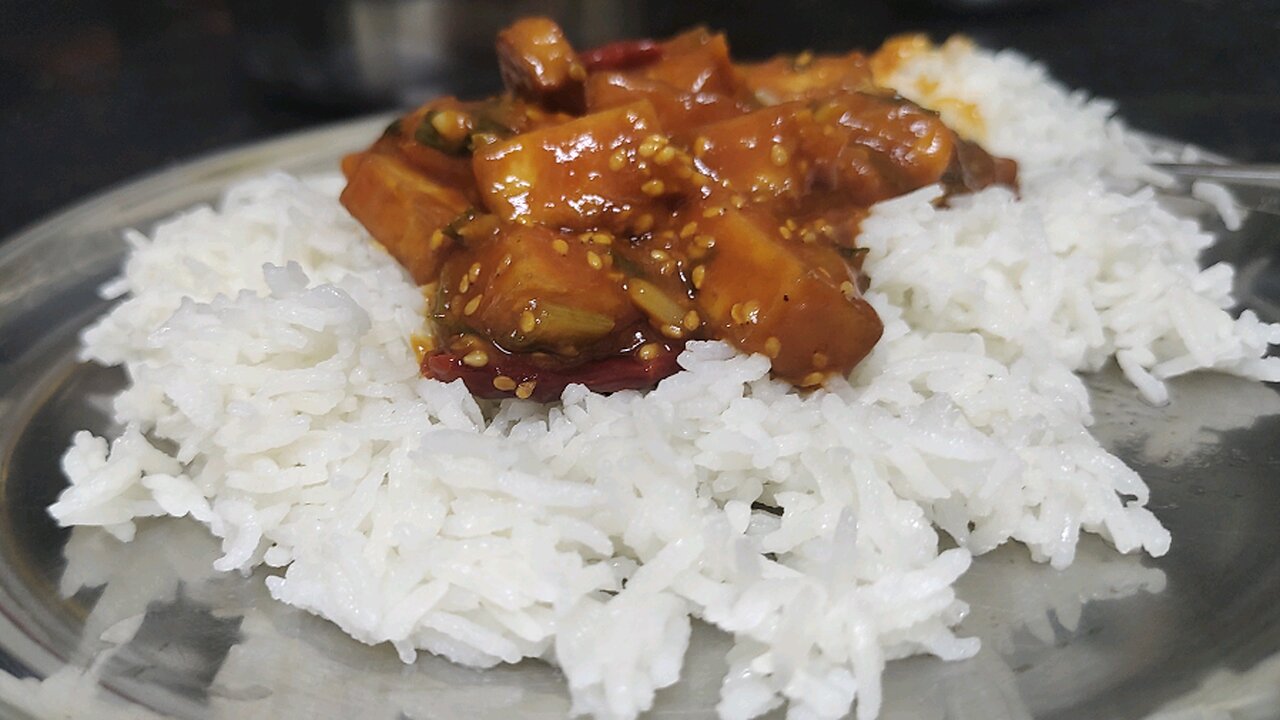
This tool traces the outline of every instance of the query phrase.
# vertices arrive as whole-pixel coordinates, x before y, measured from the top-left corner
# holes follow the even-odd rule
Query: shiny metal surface
[[[276,91],[321,104],[370,104],[393,102],[411,105],[443,92],[485,95],[498,78],[493,46],[496,33],[520,17],[543,14],[555,18],[578,47],[590,47],[621,36],[643,33],[644,9],[635,3],[622,0],[232,0],[228,4],[237,37],[240,62],[247,75]]]
[[[1280,163],[1232,164],[1210,163],[1161,163],[1156,166],[1161,170],[1179,177],[1194,180],[1209,180],[1235,186],[1240,186],[1273,189],[1280,189]]]
[[[275,168],[297,172],[330,171],[341,152],[364,144],[386,120],[373,118],[222,154],[160,173],[80,205],[0,245],[0,676],[0,717],[373,718],[486,719],[565,716],[569,705],[558,672],[536,661],[487,671],[471,671],[427,655],[406,667],[390,648],[362,646],[326,622],[269,600],[260,577],[215,574],[209,569],[217,547],[197,523],[173,520],[144,524],[133,544],[123,545],[97,530],[59,530],[43,511],[63,485],[57,458],[76,428],[109,431],[104,396],[123,381],[119,372],[77,363],[75,333],[106,308],[93,289],[114,273],[125,251],[119,229],[141,226],[194,203],[211,200],[231,180]],[[1161,559],[1117,555],[1095,537],[1084,539],[1075,565],[1062,573],[1031,563],[1020,547],[1005,547],[978,560],[959,586],[974,610],[960,628],[985,642],[977,658],[953,664],[920,657],[889,664],[884,719],[1115,719],[1280,718],[1280,395],[1275,388],[1219,375],[1199,374],[1174,382],[1171,406],[1150,408],[1111,372],[1090,378],[1099,436],[1138,469],[1152,486],[1152,508],[1173,532],[1174,548]],[[1266,318],[1280,320],[1280,226],[1274,216],[1258,215],[1212,251],[1208,261],[1227,259],[1239,264],[1240,296]],[[686,680],[660,694],[656,716],[712,717],[728,640],[699,626],[687,661]]]

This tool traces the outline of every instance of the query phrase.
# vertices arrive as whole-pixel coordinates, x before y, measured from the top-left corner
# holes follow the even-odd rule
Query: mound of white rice
[[[651,706],[655,691],[678,681],[694,615],[734,636],[718,714],[727,720],[750,718],[787,702],[791,718],[837,718],[855,703],[862,720],[878,714],[883,663],[916,653],[963,659],[978,648],[950,630],[967,612],[952,588],[974,555],[1016,539],[1037,559],[1068,566],[1081,531],[1100,534],[1122,552],[1165,553],[1170,537],[1145,506],[1149,492],[1139,477],[1089,435],[1089,394],[1074,372],[1096,369],[1113,357],[1146,398],[1165,400],[1164,378],[1208,367],[1272,381],[1280,379],[1280,359],[1262,359],[1280,327],[1229,315],[1232,268],[1199,269],[1195,258],[1213,237],[1161,208],[1142,181],[1152,179],[1141,144],[1110,118],[1110,108],[1052,84],[1039,67],[1011,53],[991,54],[954,43],[904,64],[892,82],[925,103],[948,97],[977,107],[983,121],[977,139],[1022,163],[1021,194],[996,187],[935,208],[936,187],[881,204],[863,225],[872,301],[886,323],[884,339],[850,379],[809,394],[768,377],[769,360],[706,341],[689,344],[678,373],[650,392],[595,395],[573,385],[558,404],[477,404],[462,387],[419,378],[408,337],[423,328],[422,295],[336,202],[339,178],[304,181],[277,175],[234,186],[217,209],[198,208],[158,226],[150,238],[134,232],[125,272],[104,293],[125,299],[84,335],[86,359],[125,366],[131,381],[113,406],[124,433],[112,442],[80,432],[63,460],[71,485],[49,510],[64,525],[100,525],[127,540],[138,516],[191,515],[223,540],[218,569],[283,568],[267,581],[273,597],[326,617],[364,643],[392,643],[406,662],[421,648],[476,667],[543,657],[564,669],[578,714],[629,719]],[[782,509],[780,516],[752,508],[756,502]]]

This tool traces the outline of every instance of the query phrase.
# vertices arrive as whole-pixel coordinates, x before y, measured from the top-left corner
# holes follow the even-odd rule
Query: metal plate
[[[539,662],[475,672],[429,656],[405,667],[389,647],[365,647],[319,619],[269,600],[261,578],[214,574],[209,567],[218,550],[203,528],[189,520],[144,524],[136,541],[126,546],[93,529],[59,530],[44,512],[64,484],[57,461],[75,429],[110,430],[103,402],[123,381],[122,373],[76,362],[76,333],[107,308],[93,290],[117,271],[125,251],[120,229],[142,227],[195,203],[211,201],[229,181],[275,168],[297,173],[334,170],[339,154],[366,144],[387,119],[379,117],[271,141],[176,167],[89,200],[0,245],[0,669],[0,709],[5,716],[244,718],[500,718],[565,716],[569,706],[559,673]],[[1152,485],[1152,508],[1173,533],[1174,548],[1162,559],[1118,555],[1092,536],[1082,541],[1076,564],[1062,573],[1030,562],[1021,546],[1005,547],[978,560],[959,586],[974,610],[960,630],[983,638],[983,651],[974,659],[953,664],[922,657],[889,664],[884,719],[916,718],[1280,718],[1280,395],[1276,388],[1209,373],[1174,382],[1170,407],[1148,407],[1111,371],[1089,378],[1098,421],[1094,431]],[[1214,249],[1207,261],[1230,260],[1240,267],[1238,295],[1267,319],[1280,320],[1280,222],[1261,213]],[[657,711],[683,717],[712,717],[728,640],[708,627],[697,627],[681,684],[660,693]]]

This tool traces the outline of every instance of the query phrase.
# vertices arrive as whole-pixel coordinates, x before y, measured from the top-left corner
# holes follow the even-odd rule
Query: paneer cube
[[[798,144],[803,126],[812,124],[812,114],[805,104],[797,102],[762,109],[748,114],[707,125],[699,130],[694,142],[694,153],[699,163],[712,177],[728,183],[731,190],[754,200],[764,200],[786,195],[798,195],[805,192],[808,163],[798,153]]]
[[[468,199],[456,190],[437,183],[417,171],[396,155],[370,151],[350,156],[343,161],[343,169],[348,181],[340,197],[342,204],[399,263],[403,265],[418,284],[425,284],[435,280],[443,259],[452,247],[452,240],[438,232],[469,208]]]
[[[676,36],[664,43],[662,55],[658,61],[645,67],[642,72],[645,77],[662,82],[676,91],[693,94],[715,94],[727,96],[736,96],[740,86],[738,75],[730,57],[728,43],[723,34],[709,32],[704,28],[697,28]]]
[[[576,236],[537,226],[502,224],[489,236],[472,240],[450,257],[440,276],[439,300],[432,312],[449,332],[476,332],[509,351],[544,350],[571,357],[617,330],[639,321],[640,316],[607,266],[613,264],[606,247],[583,244]]]
[[[583,102],[583,81],[588,74],[559,26],[548,18],[532,17],[519,20],[498,34],[496,47],[502,79],[507,88],[518,96],[539,104],[551,110],[581,113]]]
[[[665,132],[687,141],[694,130],[705,124],[741,115],[746,110],[735,98],[718,94],[677,92],[663,82],[649,78],[638,72],[601,72],[591,74],[586,81],[586,99],[588,110],[595,111],[627,105],[642,100],[650,101]]]
[[[661,132],[652,105],[645,101],[588,115],[563,124],[518,135],[477,150],[472,162],[479,187],[488,207],[505,221],[568,229],[617,228],[639,209],[651,206],[663,192],[662,182],[653,182],[652,165],[637,161],[637,150],[647,137]]]
[[[714,244],[703,263],[704,275],[696,300],[701,315],[718,336],[726,338],[745,351],[769,355],[776,375],[805,387],[819,384],[832,370],[848,370],[869,353],[884,329],[874,310],[857,292],[855,275],[835,248],[823,245],[808,245],[781,237],[775,219],[765,213],[729,210],[701,222],[700,229],[714,239]]]
[[[796,56],[780,56],[766,62],[740,66],[742,82],[759,102],[770,105],[797,100],[821,99],[840,92],[865,91],[875,87],[869,61],[863,53],[855,51],[841,56],[814,56],[807,54]]]

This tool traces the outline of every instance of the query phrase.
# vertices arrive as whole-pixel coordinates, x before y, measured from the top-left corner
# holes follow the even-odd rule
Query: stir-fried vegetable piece
[[[956,134],[945,126],[937,115],[905,100],[862,93],[849,93],[836,96],[820,104],[815,111],[815,120],[835,129],[834,136],[845,142],[863,147],[878,157],[888,161],[887,166],[893,171],[882,174],[897,176],[896,192],[903,192],[939,181],[956,153]]]
[[[662,55],[662,45],[651,40],[642,39],[613,42],[596,48],[579,55],[587,70],[591,72],[625,70],[647,65],[660,59]]]
[[[634,65],[591,73],[586,82],[587,108],[599,109],[619,106],[645,99],[654,107],[661,125],[671,134],[682,138],[702,124],[735,116],[753,107],[754,103],[739,85],[737,73],[729,57],[727,44],[723,36],[698,29],[681,35],[659,46]]]
[[[437,353],[426,356],[421,365],[423,374],[447,382],[460,378],[473,393],[483,396],[514,397],[542,402],[558,400],[568,384],[580,384],[602,393],[650,387],[679,369],[676,360],[677,352],[671,347],[654,343],[652,354],[617,355],[567,369],[553,366],[549,367],[537,364],[526,355],[501,355],[484,366],[477,367],[470,363],[468,356],[449,353]]]
[[[629,40],[577,54],[553,22],[530,18],[500,33],[497,49],[507,94],[478,102],[440,98],[406,115],[367,151],[346,158],[343,203],[428,291],[435,338],[423,347],[422,372],[443,380],[461,379],[476,396],[550,400],[575,381],[601,392],[650,386],[678,368],[675,359],[687,339],[716,338],[771,358],[774,374],[805,388],[852,369],[875,346],[883,328],[861,293],[867,282],[857,241],[858,225],[871,204],[937,182],[952,194],[1015,181],[1017,166],[956,135],[935,113],[900,97],[872,80],[880,56],[782,57],[754,65],[734,66],[724,36],[697,29],[663,42]]]

